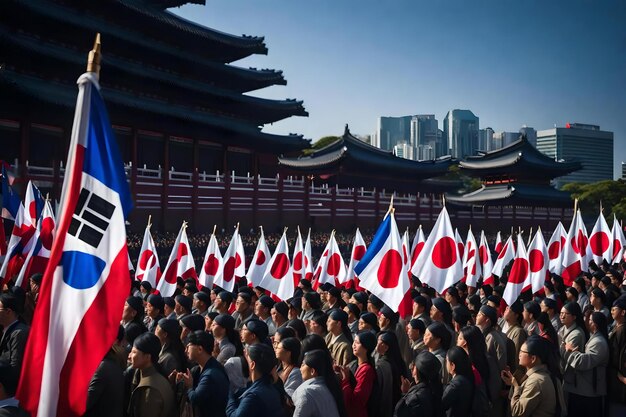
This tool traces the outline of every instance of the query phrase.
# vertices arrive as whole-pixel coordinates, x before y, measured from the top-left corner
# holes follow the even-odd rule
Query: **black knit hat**
[[[362,331],[357,334],[360,344],[367,350],[368,355],[372,353],[376,347],[377,341],[376,335],[371,331]]]
[[[158,326],[167,333],[170,338],[179,338],[181,330],[178,320],[172,319],[163,318],[158,321]]]
[[[262,342],[268,337],[269,332],[267,324],[263,321],[256,319],[250,319],[243,324],[246,326],[247,330],[256,335],[257,339]]]
[[[147,302],[153,306],[153,307],[158,309],[162,312],[164,307],[164,302],[163,297],[159,294],[152,294],[148,296]]]
[[[216,324],[228,330],[231,330],[235,328],[235,320],[231,315],[227,314],[221,314],[217,316],[216,316],[214,320]]]
[[[260,304],[267,308],[271,308],[270,309],[274,306],[275,303],[274,300],[270,297],[266,295],[264,295],[259,298],[259,300]]]
[[[183,307],[187,312],[191,312],[193,303],[192,299],[188,297],[181,294],[180,294],[175,297],[175,301]]]
[[[496,309],[492,307],[487,305],[483,305],[480,309],[479,311],[483,314],[489,318],[491,326],[495,326],[497,323],[497,313]]]
[[[138,350],[142,352],[150,355],[153,363],[157,363],[161,348],[161,344],[157,336],[152,333],[144,333],[138,336],[134,339],[133,346]]]
[[[276,312],[286,319],[288,318],[289,307],[288,306],[286,302],[282,301],[281,301],[274,304],[273,307]]]
[[[224,302],[228,304],[230,304],[233,300],[233,296],[230,292],[226,291],[222,291],[218,294],[218,298],[219,298]]]
[[[205,324],[204,317],[200,315],[196,314],[189,314],[180,319],[182,325],[192,331],[204,330]]]
[[[126,303],[137,312],[139,313],[143,312],[144,308],[143,307],[143,302],[141,298],[135,296],[131,296],[126,299]]]
[[[210,295],[202,291],[200,291],[195,293],[194,294],[194,298],[208,305],[211,304]]]

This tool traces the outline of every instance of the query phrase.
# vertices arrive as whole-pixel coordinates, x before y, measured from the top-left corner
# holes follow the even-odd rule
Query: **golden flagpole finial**
[[[99,77],[101,58],[101,48],[100,33],[97,33],[93,48],[89,53],[88,58],[87,68],[87,72],[91,72],[97,74],[95,75]]]

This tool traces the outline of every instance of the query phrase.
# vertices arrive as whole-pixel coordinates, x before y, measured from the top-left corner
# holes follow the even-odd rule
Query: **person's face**
[[[378,317],[378,324],[381,329],[386,328],[386,327],[389,323],[390,322],[389,319],[382,314],[381,313]]]
[[[243,298],[239,297],[238,297],[236,301],[236,311],[240,313],[241,314],[245,313],[249,308],[249,304]]]
[[[277,359],[282,362],[289,363],[290,363],[290,356],[291,356],[290,352],[285,349],[280,341],[276,346],[275,349],[275,354]]]
[[[541,312],[548,313],[548,309],[549,310],[545,303],[542,301],[540,304],[540,306]]]
[[[436,342],[440,339],[435,338],[432,334],[427,328],[426,330],[423,339],[424,344],[430,349],[435,349],[438,347],[438,343]]]
[[[210,328],[212,334],[217,338],[222,338],[225,334],[225,329],[214,321],[213,321]]]
[[[186,341],[187,338],[191,332],[190,329],[184,326],[182,326],[181,334],[180,338],[182,342]]]
[[[601,306],[602,302],[601,298],[592,293],[590,297],[590,303],[595,307],[599,307]]]
[[[590,333],[594,333],[597,331],[598,327],[595,323],[592,318],[592,315],[591,315],[585,320],[586,326],[587,328]]]
[[[532,358],[532,356],[528,353],[527,349],[527,345],[524,343],[520,349],[520,351],[518,357],[520,366],[527,367],[527,368],[531,366]]]
[[[377,340],[376,350],[379,355],[384,355],[388,350],[389,349],[387,344],[379,337]]]
[[[346,304],[348,304],[350,300],[350,294],[348,292],[342,291],[341,296],[343,300]]]
[[[185,352],[189,360],[193,362],[198,362],[200,352],[201,352],[202,348],[201,346],[188,343],[185,348]]]
[[[421,308],[420,304],[413,302],[412,311],[412,315],[415,317],[421,314]]]
[[[314,369],[310,367],[303,362],[302,363],[300,369],[303,381],[305,381],[315,377],[315,373]]]
[[[38,293],[40,288],[39,285],[32,280],[31,279],[29,283],[30,285],[30,290],[33,295],[37,294]]]
[[[131,307],[130,307],[128,303],[125,303],[124,306],[122,319],[124,322],[128,322],[134,319],[134,318],[137,314],[136,310]]]
[[[362,357],[366,355],[367,355],[367,350],[363,347],[361,343],[358,334],[354,339],[352,347],[353,353],[356,357]]]
[[[620,322],[624,319],[626,310],[623,310],[616,306],[615,306],[611,308],[611,316],[614,321]]]
[[[367,311],[371,312],[376,314],[378,311],[378,309],[369,301],[368,300],[367,307]]]
[[[217,294],[213,291],[210,292],[210,297],[211,303],[215,303],[216,297],[217,299]]]
[[[437,321],[442,321],[443,319],[443,314],[433,305],[430,310],[430,316],[432,320]]]
[[[176,302],[175,304],[174,311],[179,316],[185,312],[183,307],[180,303]]]
[[[485,326],[489,324],[489,320],[486,315],[479,311],[477,315],[476,321],[476,325],[481,326]]]
[[[567,327],[571,326],[575,321],[575,316],[567,311],[564,307],[560,313],[560,319],[562,324]]]
[[[339,334],[341,331],[341,324],[339,321],[333,320],[330,316],[327,321],[327,331],[334,334]]]
[[[204,319],[205,323],[205,331],[210,332],[212,327],[213,322],[214,322],[209,315],[206,315]]]
[[[298,316],[298,312],[295,307],[290,306],[288,315],[290,320],[292,319],[296,319]]]
[[[164,343],[167,337],[167,333],[159,326],[157,325],[155,332],[155,335],[158,337],[162,344]]]
[[[317,321],[313,320],[311,320],[309,325],[311,334],[312,333],[317,334],[321,336],[324,336],[325,330],[325,325],[324,327],[320,325]]]
[[[193,293],[192,292],[185,288],[184,290],[183,288],[182,295],[183,295],[187,297],[193,297]]]
[[[567,293],[566,291],[566,297],[568,301],[573,302],[577,301],[575,297],[568,291]]]
[[[169,305],[165,304],[164,307],[164,314],[165,316],[169,316],[171,313],[175,312],[175,309],[171,308]]]
[[[457,346],[467,350],[467,343],[464,338],[462,332],[459,332],[457,338],[457,343],[456,341]]]
[[[531,313],[524,309],[522,313],[523,317],[523,321],[526,323],[530,323],[532,321],[532,317]]]
[[[241,335],[241,341],[246,344],[250,344],[254,342],[256,336],[246,328],[248,327],[244,325],[242,328]]]
[[[420,334],[419,330],[415,329],[410,326],[408,326],[407,329],[407,334],[408,338],[412,341],[416,341],[419,339],[420,335]]]
[[[360,331],[367,330],[371,329],[371,326],[362,319],[359,319],[358,324],[358,330]]]
[[[133,346],[129,355],[129,361],[131,365],[134,369],[144,369],[151,365],[151,357],[150,355],[139,350]]]
[[[265,308],[261,303],[261,302],[257,300],[255,303],[254,309],[254,313],[259,317],[263,316],[265,312]]]
[[[448,371],[449,374],[454,375],[455,375],[455,364],[452,362],[446,357],[446,367]]]
[[[156,318],[158,315],[160,311],[159,309],[155,308],[150,302],[146,303],[145,309],[146,315],[147,315],[152,318]]]
[[[277,322],[282,321],[282,316],[277,312],[275,308],[272,308],[270,311],[271,317],[274,323],[279,323]]]

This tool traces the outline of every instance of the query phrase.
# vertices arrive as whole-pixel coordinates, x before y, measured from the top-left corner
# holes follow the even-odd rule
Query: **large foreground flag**
[[[423,282],[434,288],[441,293],[461,279],[463,275],[462,256],[459,252],[459,247],[453,231],[447,210],[444,205],[420,255],[411,272]]]
[[[410,283],[403,255],[403,242],[398,230],[392,210],[390,210],[378,229],[364,256],[355,268],[355,272],[360,281],[360,285],[378,297],[396,313],[404,296],[410,287]]]
[[[183,222],[180,230],[171,252],[167,263],[160,280],[158,281],[157,289],[163,297],[168,297],[173,295],[176,289],[177,281],[178,276],[184,279],[191,277],[197,279],[197,275],[195,269],[195,264],[186,232],[187,223]]]
[[[130,288],[126,239],[125,220],[133,205],[124,169],[110,125],[95,73],[85,73],[78,80],[79,90],[60,207],[59,223],[48,266],[46,270],[26,349],[17,395],[21,405],[34,416],[79,416],[85,412],[89,382],[102,359],[109,350],[118,333],[121,312]]]
[[[150,231],[151,227],[151,223],[149,222],[145,229],[135,275],[136,280],[141,281],[146,281],[151,284],[152,288],[156,288],[161,274],[159,259],[155,245]]]
[[[600,211],[599,215],[590,235],[588,248],[591,256],[597,265],[601,265],[602,261],[605,260],[610,263],[613,259],[612,252],[612,232],[609,228],[602,211]]]

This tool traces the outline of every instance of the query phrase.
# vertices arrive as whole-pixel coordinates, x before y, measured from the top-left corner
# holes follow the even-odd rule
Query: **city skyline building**
[[[478,149],[482,151],[489,151],[493,150],[493,139],[494,131],[491,127],[487,127],[487,128],[479,130]]]
[[[454,109],[449,111],[444,119],[443,128],[444,138],[450,151],[450,155],[454,158],[460,159],[477,154],[478,146],[479,118],[473,114],[470,110]]]
[[[402,143],[407,143],[411,144],[411,121],[414,116],[403,116],[399,117],[385,116],[380,116],[377,121],[377,128],[374,137],[374,141],[373,145],[384,150],[393,151],[394,147],[395,146]]]
[[[559,188],[568,183],[574,182],[591,183],[603,180],[613,180],[613,169],[614,137],[613,132],[602,131],[598,125],[575,123],[567,123],[565,127],[557,127],[537,132],[537,149],[557,161],[564,161],[568,162],[577,161],[582,162],[583,169],[555,179],[554,183]]]

